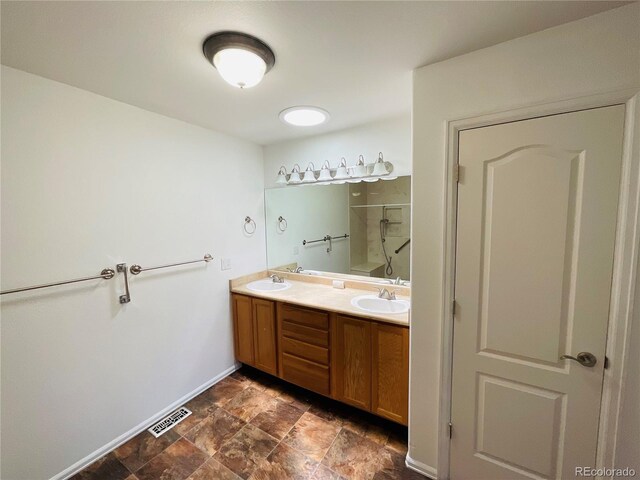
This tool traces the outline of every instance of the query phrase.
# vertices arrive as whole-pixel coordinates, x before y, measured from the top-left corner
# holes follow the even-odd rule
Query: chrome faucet
[[[299,266],[294,269],[287,268],[288,271],[292,273],[301,273],[303,270],[304,269],[300,266]]]
[[[378,289],[379,291],[378,298],[389,300],[396,300],[396,297],[395,292],[391,292],[385,288],[383,289]]]
[[[271,278],[274,283],[284,283],[284,279],[276,274],[273,274],[268,277]]]

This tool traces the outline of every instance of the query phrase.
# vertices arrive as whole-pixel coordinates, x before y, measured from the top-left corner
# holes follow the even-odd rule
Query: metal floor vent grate
[[[180,407],[180,408],[163,419],[149,429],[147,430],[157,438],[172,428],[183,420],[187,417],[193,413],[185,407]]]

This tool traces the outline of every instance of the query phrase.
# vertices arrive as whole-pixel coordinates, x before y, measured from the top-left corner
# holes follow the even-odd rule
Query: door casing
[[[633,311],[633,293],[637,276],[638,250],[637,246],[640,242],[640,123],[640,93],[637,88],[539,105],[529,106],[497,113],[447,122],[444,213],[445,225],[444,235],[442,319],[443,323],[441,342],[438,455],[437,479],[448,479],[450,468],[450,433],[453,347],[453,311],[455,276],[455,248],[457,213],[457,189],[458,133],[463,130],[619,104],[625,104],[625,118],[621,183],[616,234],[611,302],[607,332],[606,354],[609,361],[609,368],[605,370],[602,397],[596,468],[604,468],[613,466],[622,393],[630,329]]]

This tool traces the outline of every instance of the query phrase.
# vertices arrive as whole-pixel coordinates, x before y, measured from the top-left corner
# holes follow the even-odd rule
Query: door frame
[[[615,243],[614,264],[606,349],[609,365],[604,374],[596,462],[596,468],[613,467],[614,462],[619,416],[622,405],[622,392],[625,384],[629,337],[634,307],[634,292],[637,279],[640,232],[640,91],[636,89],[628,89],[554,102],[524,106],[492,114],[446,121],[444,211],[445,226],[444,233],[443,292],[441,314],[443,324],[441,340],[438,451],[438,479],[448,479],[450,474],[450,443],[449,432],[452,402],[453,318],[456,254],[455,250],[457,215],[457,199],[458,185],[457,174],[459,132],[464,130],[619,104],[625,104],[622,170]]]

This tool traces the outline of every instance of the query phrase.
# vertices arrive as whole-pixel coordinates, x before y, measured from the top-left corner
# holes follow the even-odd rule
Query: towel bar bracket
[[[125,304],[130,302],[131,300],[129,288],[128,276],[127,263],[121,263],[116,265],[116,268],[119,273],[123,273],[124,277],[124,281],[125,293],[119,296],[119,300],[120,304]]]

